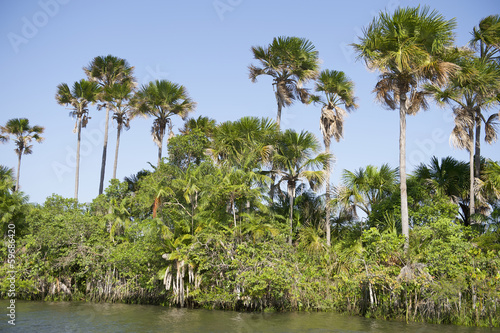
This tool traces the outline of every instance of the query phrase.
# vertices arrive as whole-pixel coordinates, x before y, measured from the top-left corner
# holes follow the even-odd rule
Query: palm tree
[[[136,95],[137,99],[135,102],[133,116],[141,115],[147,117],[151,116],[155,117],[151,131],[153,140],[158,146],[158,166],[161,164],[162,155],[163,139],[165,135],[167,124],[169,127],[169,137],[173,136],[172,127],[171,116],[178,115],[184,120],[190,112],[194,110],[196,103],[189,97],[185,87],[167,80],[156,80],[155,82],[151,82],[147,85],[144,85]]]
[[[13,169],[6,166],[0,165],[0,181],[6,180],[10,180],[14,178],[13,171]]]
[[[488,219],[489,224],[488,228],[495,228],[498,232],[500,225],[500,162],[496,161],[488,160],[485,167],[483,168],[482,177],[482,181],[480,185],[480,196],[482,196],[484,201],[488,201],[490,205],[491,211],[490,215]]]
[[[455,62],[461,67],[453,76],[443,88],[436,85],[426,85],[427,91],[432,94],[437,103],[441,105],[448,104],[452,106],[455,119],[455,126],[452,132],[451,139],[453,146],[469,151],[470,167],[470,197],[469,208],[471,217],[476,211],[474,194],[475,195],[477,187],[477,172],[480,168],[480,162],[474,156],[474,146],[476,150],[476,155],[480,153],[480,145],[481,123],[485,123],[485,141],[491,144],[497,139],[496,122],[499,115],[495,113],[486,119],[481,111],[498,103],[498,95],[500,91],[500,68],[496,63],[472,56],[471,52],[467,50],[462,50],[457,53]]]
[[[0,233],[3,237],[7,237],[8,224],[17,224],[16,233],[21,230],[23,218],[26,214],[26,205],[28,201],[28,197],[21,191],[15,191],[15,184],[13,170],[5,166],[0,165]]]
[[[45,139],[40,135],[44,133],[44,128],[40,126],[36,126],[31,127],[29,124],[29,120],[25,118],[15,118],[9,120],[5,126],[0,126],[0,131],[4,134],[10,135],[15,137],[15,141],[16,147],[15,151],[18,157],[18,161],[16,182],[15,191],[19,190],[20,167],[21,163],[21,158],[23,154],[26,155],[31,154],[33,145],[30,144],[33,139],[40,143]]]
[[[187,134],[195,130],[200,130],[208,138],[212,138],[214,133],[216,129],[216,121],[208,117],[202,116],[197,117],[199,118],[190,118],[185,121],[183,128],[179,130],[181,134]]]
[[[472,216],[475,212],[475,195],[476,183],[474,173],[474,144],[475,112],[469,108],[455,107],[454,106],[453,111],[455,118],[455,126],[450,137],[451,145],[460,149],[466,149],[469,153],[469,170],[470,168],[469,177],[469,216]]]
[[[437,157],[433,156],[429,164],[422,164],[417,167],[414,173],[414,176],[424,181],[431,190],[431,194],[446,195],[454,203],[460,207],[462,220],[465,226],[470,225],[469,198],[468,200],[469,184],[469,163],[459,161],[451,157],[442,158],[440,162]]]
[[[83,68],[89,80],[98,83],[102,88],[109,87],[115,84],[131,83],[134,79],[132,75],[134,67],[131,67],[126,60],[111,55],[95,57],[89,64],[89,65]],[[108,138],[109,118],[110,104],[107,104],[106,111],[106,117],[104,138],[100,180],[99,190],[99,194],[103,194],[104,185],[104,181]],[[107,102],[102,96],[98,98],[103,102]]]
[[[500,64],[500,15],[490,15],[480,21],[479,26],[474,28],[472,34],[473,38],[471,39],[470,44],[479,54],[480,59],[487,63],[492,63],[489,65]],[[481,133],[481,124],[480,117],[482,119],[481,108],[478,108],[477,110],[475,129],[475,139],[474,172],[475,178],[479,179],[481,174],[480,166],[481,164],[480,147],[481,141],[480,137]]]
[[[228,121],[223,123],[216,127],[210,147],[206,152],[217,165],[224,166],[229,169],[234,167],[242,170],[247,183],[244,185],[249,188],[256,184],[259,187],[268,186],[270,182],[275,182],[266,174],[273,173],[269,171],[263,171],[264,167],[269,167],[272,161],[273,151],[279,132],[275,122],[267,118],[248,117],[244,117],[234,122]],[[247,212],[250,210],[251,201],[249,198],[246,203]]]
[[[300,100],[305,104],[308,100],[308,92],[303,86],[308,80],[313,79],[317,76],[319,66],[318,53],[315,49],[314,45],[307,39],[295,37],[276,37],[268,47],[255,46],[251,48],[255,59],[260,61],[262,67],[257,67],[253,65],[249,66],[249,76],[252,82],[256,82],[258,76],[263,75],[270,75],[273,79],[273,86],[278,107],[276,124],[280,128],[281,113],[282,107],[289,106],[296,100]]]
[[[433,156],[429,165],[421,164],[417,167],[414,173],[415,176],[420,179],[425,180],[430,187],[436,194],[440,194],[448,196],[454,201],[463,194],[467,190],[468,174],[469,165],[465,162],[459,161],[451,157],[442,158],[440,162],[437,157]]]
[[[321,153],[314,157],[320,148],[320,144],[313,134],[306,131],[299,133],[289,129],[284,132],[279,139],[273,159],[275,170],[281,177],[278,187],[283,180],[287,183],[287,190],[290,206],[289,220],[290,226],[290,232],[289,243],[292,244],[293,230],[293,208],[296,188],[302,181],[307,180],[312,189],[315,190],[324,183],[326,177],[326,173],[325,169],[329,159],[331,159],[331,155],[325,153]]]
[[[74,132],[77,132],[76,169],[75,184],[75,191],[74,198],[78,200],[79,174],[80,151],[81,135],[81,129],[86,126],[90,117],[88,116],[89,108],[88,110],[89,104],[95,103],[101,91],[101,89],[97,83],[88,81],[82,79],[82,80],[75,82],[71,90],[66,83],[59,84],[57,88],[56,99],[59,105],[71,106],[71,110],[70,115],[76,119]]]
[[[292,37],[275,37],[272,43],[267,47],[255,46],[251,48],[255,59],[260,61],[262,67],[257,67],[253,65],[249,65],[249,77],[252,82],[256,82],[259,75],[268,75],[272,77],[273,81],[272,83],[277,103],[277,117],[276,124],[279,130],[281,119],[281,112],[283,107],[292,105],[295,100],[299,100],[303,103],[307,103],[309,99],[309,93],[302,85],[317,77],[319,69],[319,65],[318,52],[310,41],[304,38]],[[272,182],[269,196],[274,200],[275,176],[271,175]]]
[[[141,179],[151,174],[151,171],[143,169],[136,173],[126,177],[124,177],[124,182],[126,182],[128,187],[128,190],[133,193],[137,192],[139,189],[139,183]]]
[[[336,201],[343,206],[344,210],[351,211],[356,216],[356,208],[360,209],[368,216],[370,216],[373,205],[380,202],[394,192],[397,186],[397,182],[398,168],[392,168],[387,164],[383,164],[380,168],[370,165],[365,168],[360,168],[353,172],[345,169],[342,174],[342,180],[343,186],[337,190]]]
[[[251,185],[252,179],[250,174],[239,168],[232,166],[234,167],[223,167],[223,177],[220,184],[218,184],[222,187],[218,190],[228,197],[231,210],[233,217],[233,223],[235,230],[237,226],[236,211],[236,200],[242,198],[248,198],[251,196],[255,196],[258,192],[257,188],[252,189]]]
[[[484,192],[497,199],[500,199],[500,163],[490,160],[486,161],[486,166],[483,172],[483,180],[481,184],[481,190]]]
[[[400,121],[400,133],[399,142],[400,160],[399,164],[401,195],[401,211],[402,231],[408,242],[409,231],[406,176],[406,114],[414,115],[421,109],[427,107],[425,93],[419,90],[422,83],[431,82],[441,85],[445,83],[449,75],[456,69],[456,65],[442,60],[448,47],[453,44],[453,30],[456,24],[454,19],[448,21],[435,11],[429,12],[428,7],[417,8],[398,8],[392,15],[388,13],[382,13],[364,30],[364,34],[359,43],[353,45],[358,54],[358,58],[362,58],[370,69],[377,69],[381,72],[380,79],[375,88],[377,99],[386,104],[389,108],[394,110],[399,107]]]
[[[133,98],[134,84],[131,82],[126,82],[124,83],[111,85],[104,88],[104,95],[103,99],[107,101],[106,106],[113,110],[113,114],[112,118],[117,121],[117,136],[115,154],[113,171],[113,175],[112,179],[116,179],[116,174],[119,148],[121,132],[124,127],[127,131],[130,127],[130,118],[132,109],[130,100]]]
[[[296,188],[296,195],[294,204],[298,211],[295,215],[299,222],[302,227],[310,226],[316,229],[322,229],[324,220],[325,212],[325,195],[318,195],[314,192],[307,188],[306,184],[302,184]]]
[[[130,213],[128,207],[130,204],[129,196],[118,202],[116,198],[111,198],[109,202],[108,213],[105,217],[107,221],[107,229],[109,230],[110,238],[111,242],[115,243],[115,235],[123,235],[128,227],[130,220]]]
[[[346,110],[350,111],[358,107],[355,102],[354,91],[354,83],[346,76],[344,72],[332,70],[325,70],[321,72],[316,84],[316,92],[324,93],[324,98],[317,96],[312,97],[312,102],[319,102],[323,105],[321,110],[320,123],[320,130],[322,132],[326,155],[330,153],[330,146],[332,136],[338,143],[343,136],[343,126]],[[330,164],[328,161],[326,170],[327,174],[326,183],[326,211],[325,228],[327,240],[327,246],[331,245],[330,218],[331,210],[329,205],[330,201]],[[345,110],[340,106],[344,106]]]
[[[472,36],[473,36],[470,43],[479,53],[480,58],[490,60],[499,60],[500,52],[500,15],[491,15],[481,20],[478,27],[473,28]]]
[[[181,169],[178,170],[179,176],[172,181],[173,188],[179,189],[187,204],[191,205],[191,210],[189,214],[191,219],[191,235],[194,235],[194,227],[195,211],[198,206],[198,201],[199,195],[201,190],[199,186],[200,179],[206,175],[203,173],[204,169],[191,164],[185,171]]]
[[[228,164],[231,166],[243,167],[246,171],[256,168],[260,168],[270,162],[272,158],[272,151],[278,135],[278,130],[275,122],[267,118],[248,117],[244,117],[234,122],[228,121],[223,123],[216,127],[211,145],[212,147],[207,150],[208,153],[217,164]],[[251,154],[252,160],[248,159]]]
[[[228,164],[231,166],[237,166],[247,171],[257,169],[261,170],[265,167],[271,167],[273,151],[279,135],[279,131],[276,123],[268,118],[244,117],[234,122],[228,121],[221,124],[216,128],[213,139],[211,143],[211,148],[207,149],[208,154],[216,164]],[[273,200],[275,174],[271,170],[264,173],[271,173],[270,196]]]

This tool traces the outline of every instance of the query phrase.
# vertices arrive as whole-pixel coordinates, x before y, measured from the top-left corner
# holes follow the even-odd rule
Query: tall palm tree
[[[272,77],[273,81],[273,86],[277,103],[277,126],[280,127],[281,113],[283,107],[290,106],[295,100],[299,100],[305,103],[308,101],[308,91],[302,85],[317,76],[319,66],[318,53],[315,49],[314,45],[308,40],[304,38],[292,37],[276,37],[268,47],[254,46],[251,49],[256,60],[260,61],[262,67],[257,67],[253,65],[249,65],[249,78],[255,83],[259,75],[268,75]]]
[[[113,172],[113,179],[116,179],[116,174],[119,148],[121,132],[124,127],[127,131],[130,127],[130,119],[132,110],[131,103],[134,93],[134,84],[131,82],[126,82],[104,87],[104,93],[102,98],[108,102],[104,104],[113,110],[113,114],[112,118],[117,122],[117,136]]]
[[[87,123],[90,118],[88,115],[89,111],[89,104],[92,104],[96,102],[101,91],[101,89],[97,83],[82,79],[74,83],[71,89],[69,87],[66,83],[59,84],[57,88],[56,99],[58,104],[72,107],[71,109],[70,115],[76,119],[74,132],[77,132],[76,170],[75,181],[75,191],[74,198],[78,200],[79,175],[81,132],[82,127],[86,127]]]
[[[133,116],[141,115],[145,117],[155,117],[151,131],[153,140],[158,146],[158,166],[161,164],[163,141],[166,131],[167,124],[169,127],[169,137],[173,136],[171,117],[174,115],[178,115],[184,120],[190,112],[194,111],[196,104],[189,96],[185,87],[167,80],[157,80],[143,86],[136,94],[137,99],[134,103]]]
[[[34,140],[40,143],[45,139],[41,135],[44,131],[44,127],[38,126],[30,126],[28,119],[24,118],[15,118],[8,121],[5,126],[0,126],[0,131],[4,134],[15,137],[15,143],[16,147],[15,151],[18,157],[17,175],[16,180],[15,191],[19,190],[20,167],[21,163],[21,158],[23,154],[26,155],[31,154],[33,145],[30,144],[32,140]]]
[[[312,102],[319,102],[323,105],[321,110],[320,123],[320,130],[322,132],[326,155],[330,153],[330,145],[332,136],[338,143],[343,136],[343,124],[346,111],[350,111],[358,107],[355,102],[354,91],[354,83],[342,71],[330,70],[325,70],[321,72],[317,81],[315,91],[324,94],[324,98],[321,96],[312,96]],[[328,247],[331,243],[330,220],[331,208],[329,204],[331,191],[330,188],[330,164],[328,161],[326,170],[327,174],[326,183],[326,209],[325,228]]]
[[[326,176],[326,166],[331,155],[324,153],[313,156],[320,150],[320,144],[313,134],[306,131],[299,133],[293,130],[288,129],[283,133],[279,139],[273,159],[275,170],[281,177],[278,186],[282,182],[286,182],[290,208],[289,218],[290,228],[290,232],[289,243],[292,244],[293,230],[293,208],[296,189],[297,185],[304,181],[308,181],[312,189],[315,190],[324,183]]]
[[[469,177],[469,216],[472,216],[475,212],[475,195],[476,183],[474,173],[474,139],[475,117],[474,110],[467,107],[466,108],[460,107],[453,107],[453,113],[455,117],[455,124],[450,137],[450,141],[453,146],[462,149],[466,149],[469,153],[469,170],[470,168]]]
[[[131,67],[126,60],[110,55],[105,56],[100,56],[96,57],[85,67],[83,69],[90,81],[97,82],[102,88],[109,87],[115,84],[122,84],[128,82],[134,81],[133,72],[134,67]],[[110,105],[108,104],[106,108],[106,117],[104,138],[102,159],[99,190],[99,194],[103,194],[106,160],[108,136],[109,121]],[[101,95],[99,99],[104,102],[107,102]]]
[[[490,15],[480,21],[479,26],[474,28],[472,33],[472,37],[470,44],[479,54],[480,59],[487,63],[495,62],[496,64],[500,64],[500,15]],[[481,137],[481,123],[480,118],[482,117],[481,108],[476,109],[475,140],[474,171],[475,178],[479,179],[481,174],[480,166],[481,164],[480,148],[481,142],[480,135]]]
[[[358,44],[353,44],[359,58],[363,59],[370,69],[377,69],[381,72],[380,79],[374,90],[378,99],[394,110],[399,107],[400,121],[400,132],[399,143],[400,159],[399,163],[401,196],[401,211],[402,231],[408,242],[409,232],[406,175],[406,114],[414,115],[421,109],[427,107],[425,95],[420,89],[422,83],[431,82],[442,85],[457,67],[451,63],[441,59],[453,42],[453,30],[456,25],[455,20],[446,20],[435,11],[429,12],[428,7],[417,8],[398,8],[393,14],[387,13],[381,13],[365,30]]]
[[[485,119],[483,111],[498,103],[498,95],[500,91],[500,67],[494,62],[475,57],[467,50],[461,50],[457,53],[455,61],[460,67],[443,88],[436,85],[426,85],[427,91],[432,94],[435,100],[441,105],[447,104],[452,106],[455,119],[455,126],[452,132],[451,139],[453,145],[461,149],[469,150],[470,168],[470,197],[469,208],[471,217],[475,212],[475,197],[477,186],[477,170],[480,170],[480,163],[474,155],[474,147],[479,155],[481,123],[485,124],[485,141],[491,144],[497,139],[496,124],[498,117],[496,113]]]

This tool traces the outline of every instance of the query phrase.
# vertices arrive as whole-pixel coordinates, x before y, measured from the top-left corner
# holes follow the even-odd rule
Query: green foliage
[[[216,163],[201,157],[198,163],[180,152],[180,164],[171,160],[126,181],[112,180],[104,193],[87,204],[53,195],[42,205],[26,205],[21,192],[12,192],[13,179],[6,176],[0,182],[2,222],[13,220],[20,232],[16,237],[16,270],[19,274],[18,295],[21,299],[82,300],[160,304],[174,306],[266,311],[311,310],[333,310],[371,317],[461,324],[498,326],[500,290],[498,229],[495,223],[496,214],[491,214],[487,231],[481,234],[457,222],[458,208],[444,193],[429,192],[428,183],[416,177],[409,178],[408,184],[411,230],[409,252],[405,253],[399,218],[399,194],[394,181],[396,170],[383,166],[388,177],[380,176],[381,170],[371,170],[364,190],[371,209],[367,224],[362,225],[351,216],[339,222],[333,233],[332,246],[328,246],[323,229],[324,200],[305,184],[296,187],[296,201],[282,192],[271,205],[265,185],[270,179],[265,174],[265,143],[255,136],[249,145],[240,140],[244,129],[262,125],[261,120],[250,118],[223,126],[230,134],[233,126],[242,129],[239,144],[227,150],[220,140],[217,147],[206,137],[214,152],[218,149]],[[290,152],[290,160],[297,162],[298,168],[285,169],[279,182],[298,177],[308,163],[323,162],[307,156],[300,161]],[[0,293],[5,298],[9,287],[6,279],[10,266],[6,261],[0,268]],[[294,243],[290,244],[290,205],[293,205]],[[6,258],[9,250],[4,238],[0,251]],[[181,135],[187,137],[200,133],[194,128]],[[377,188],[375,179],[386,179]],[[291,148],[282,146],[280,154]]]
[[[2,237],[7,236],[8,225],[12,223],[16,226],[16,233],[18,237],[24,234],[25,226],[25,217],[29,207],[26,203],[28,199],[23,192],[14,191],[14,182],[10,173],[2,174],[0,178],[0,229]]]
[[[168,142],[169,162],[174,165],[184,170],[186,170],[191,164],[200,165],[200,163],[206,159],[205,155],[205,151],[209,146],[209,140],[200,129],[193,129],[186,134],[172,137]]]
[[[442,217],[453,219],[458,216],[458,206],[451,201],[450,198],[442,194],[437,193],[429,195],[429,189],[423,180],[415,177],[410,177],[407,182],[408,188],[408,197],[409,219],[413,227],[424,225]],[[385,225],[393,219],[399,231],[400,229],[400,199],[399,189],[397,189],[383,200],[373,205],[371,214],[369,215],[368,222],[370,226],[375,226],[384,231]]]

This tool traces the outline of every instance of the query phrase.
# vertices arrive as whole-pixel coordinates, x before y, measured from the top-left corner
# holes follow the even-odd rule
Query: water
[[[358,332],[403,332],[438,333],[500,332],[500,329],[472,328],[447,325],[435,325],[415,323],[390,322],[324,312],[258,313],[249,313],[196,309],[176,309],[154,306],[115,304],[97,304],[78,302],[40,302],[16,301],[16,326],[7,324],[8,301],[0,300],[1,313],[0,332],[34,332],[38,333],[79,332],[177,332],[181,333],[198,332]]]

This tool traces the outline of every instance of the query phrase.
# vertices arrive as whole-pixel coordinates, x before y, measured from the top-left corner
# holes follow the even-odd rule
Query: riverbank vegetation
[[[450,158],[421,167],[419,174],[432,175],[426,179],[415,175],[409,178],[410,247],[406,254],[399,218],[397,169],[369,166],[355,172],[344,171],[345,183],[338,193],[356,192],[350,196],[351,205],[332,203],[332,246],[327,246],[324,230],[324,196],[313,193],[304,184],[298,187],[294,202],[292,235],[288,218],[290,200],[286,191],[278,190],[272,203],[265,187],[254,185],[269,180],[249,166],[247,171],[230,164],[215,164],[200,148],[217,143],[218,129],[267,122],[256,118],[245,118],[233,123],[224,123],[214,128],[213,142],[196,129],[170,139],[169,150],[174,159],[161,164],[152,172],[143,171],[123,182],[113,180],[107,189],[91,203],[85,204],[53,195],[42,205],[26,205],[22,192],[11,192],[13,182],[3,178],[3,195],[11,213],[2,215],[4,235],[8,219],[16,223],[16,255],[17,297],[23,299],[108,301],[246,310],[333,310],[368,316],[471,325],[498,325],[500,286],[500,239],[498,198],[485,192],[490,201],[483,202],[491,210],[489,215],[478,215],[482,222],[466,226],[462,216],[465,210],[468,166]],[[484,168],[484,184],[498,182],[498,163],[489,161]],[[233,158],[247,158],[258,153],[246,145],[228,153]],[[355,219],[354,208],[371,207],[366,221]],[[457,187],[462,188],[462,198],[446,192]],[[6,263],[1,272],[4,277],[10,269]],[[6,259],[8,247],[2,246],[2,254]],[[5,297],[8,286],[4,281],[2,292]],[[258,159],[251,157],[247,163],[257,163]],[[441,167],[442,173],[434,176],[437,167]],[[181,149],[185,142],[196,143]],[[447,180],[437,177],[451,175]]]
[[[355,170],[344,170],[340,184],[329,184],[329,174],[333,165],[329,142],[342,139],[344,114],[356,108],[353,84],[342,71],[319,71],[317,52],[309,41],[297,38],[277,38],[267,47],[251,48],[262,67],[250,66],[250,79],[263,74],[273,76],[278,110],[277,121],[253,117],[219,123],[209,117],[187,118],[196,105],[183,86],[167,81],[156,81],[133,93],[132,67],[111,56],[112,63],[126,64],[122,82],[108,78],[105,85],[82,79],[71,88],[63,84],[57,88],[57,103],[72,106],[72,113],[77,120],[78,137],[88,120],[88,105],[98,101],[125,127],[138,114],[154,117],[152,136],[158,147],[158,163],[121,181],[115,179],[90,203],[78,202],[78,166],[76,172],[75,198],[69,199],[53,194],[42,204],[30,204],[25,193],[19,191],[11,168],[0,168],[0,225],[4,241],[0,247],[1,258],[9,257],[8,231],[15,225],[15,258],[16,298],[32,300],[77,300],[157,304],[171,306],[258,311],[320,310],[340,312],[377,318],[500,327],[500,162],[480,156],[481,123],[485,128],[487,142],[494,143],[496,113],[487,118],[481,113],[498,106],[500,87],[498,59],[498,15],[482,20],[473,40],[481,45],[479,54],[450,47],[447,39],[420,50],[421,42],[410,46],[407,55],[419,59],[414,63],[390,57],[394,43],[372,44],[388,38],[376,29],[384,30],[376,19],[357,49],[365,60],[382,73],[376,89],[378,97],[392,109],[399,108],[402,122],[433,98],[439,102],[453,104],[457,123],[452,135],[457,145],[470,151],[470,161],[434,157],[407,175],[404,166],[404,145],[400,146],[403,168],[367,165]],[[321,103],[321,126],[325,151],[313,133],[279,128],[281,108],[290,106],[295,101]],[[416,15],[442,22],[443,37],[455,24],[425,10],[409,9],[396,12],[392,19],[407,20],[413,34],[422,22],[408,19]],[[5,259],[0,269],[2,297],[7,297],[11,264]],[[173,135],[170,117],[176,114],[186,120],[178,135]],[[472,67],[481,59],[489,64],[484,77]],[[168,127],[168,157],[162,157],[163,141]],[[303,89],[303,83],[319,78],[313,91]],[[92,76],[104,78],[104,70]],[[379,57],[385,49],[387,57]]]

